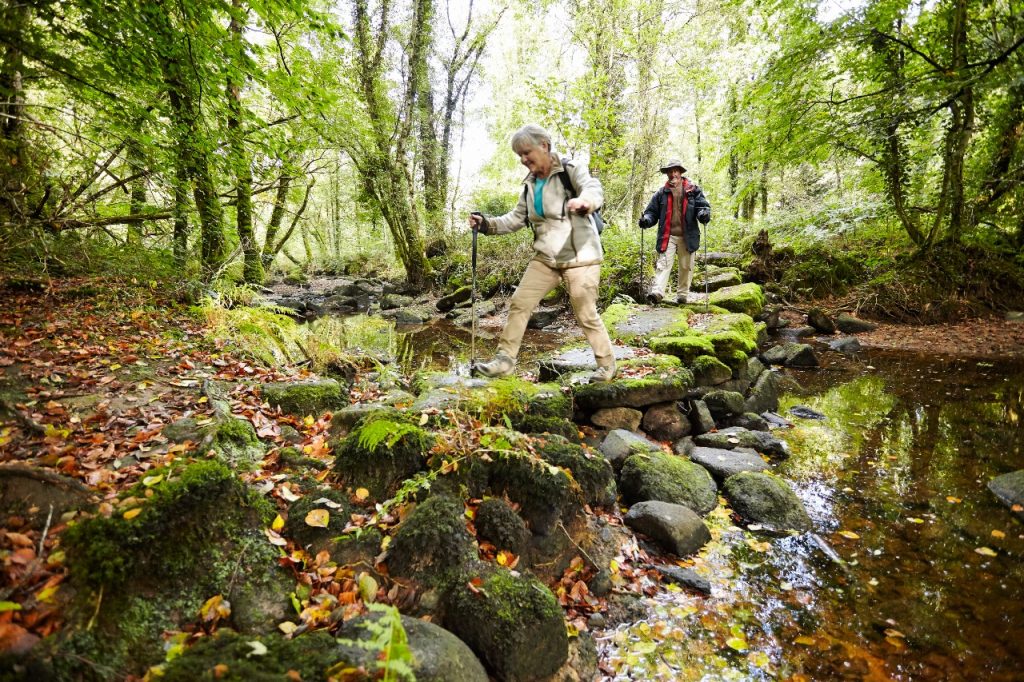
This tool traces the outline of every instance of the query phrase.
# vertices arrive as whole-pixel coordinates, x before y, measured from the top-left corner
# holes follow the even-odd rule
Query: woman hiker
[[[486,235],[508,234],[529,225],[534,233],[534,254],[510,302],[508,318],[498,342],[498,351],[492,360],[478,364],[474,370],[487,377],[507,376],[513,372],[524,332],[532,313],[543,297],[564,281],[577,320],[593,350],[598,365],[590,381],[608,381],[615,377],[616,367],[609,336],[596,307],[603,251],[592,213],[600,208],[603,202],[603,190],[599,180],[591,176],[585,166],[561,159],[553,153],[550,133],[537,125],[529,123],[511,137],[511,146],[529,172],[516,207],[506,215],[495,217],[474,213],[469,216],[470,228]],[[567,171],[573,192],[558,177],[563,170]]]

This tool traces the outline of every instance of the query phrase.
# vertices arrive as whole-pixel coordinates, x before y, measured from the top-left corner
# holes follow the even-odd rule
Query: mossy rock
[[[765,303],[765,297],[762,289],[758,284],[751,282],[727,287],[711,293],[709,297],[710,304],[721,307],[736,313],[744,313],[753,317],[762,311]]]
[[[616,497],[616,488],[613,469],[609,461],[602,456],[591,453],[580,446],[558,436],[549,436],[534,439],[537,452],[544,460],[553,465],[570,471],[573,478],[582,490],[585,502],[589,505],[597,507],[609,507],[614,504]]]
[[[313,381],[295,382],[277,382],[264,384],[261,389],[263,398],[271,405],[280,408],[284,413],[300,417],[309,416],[318,417],[325,412],[341,409],[349,405],[346,387],[334,379],[322,379]]]
[[[473,650],[496,679],[512,682],[523,682],[545,678],[559,670],[568,658],[568,640],[563,613],[555,597],[546,586],[530,574],[514,574],[506,569],[482,564],[478,575],[472,575],[450,587],[444,597],[445,612],[444,624]],[[471,580],[475,589],[471,590],[466,583]]]
[[[487,423],[496,424],[504,423],[506,417],[514,422],[525,417],[546,417],[566,419],[571,417],[573,412],[573,403],[571,393],[564,392],[559,385],[551,383],[539,384],[531,383],[517,377],[511,376],[488,381],[485,387],[472,391],[464,405],[465,409]]]
[[[630,505],[644,501],[655,500],[683,505],[704,516],[717,506],[717,487],[711,475],[702,467],[682,457],[661,452],[657,453],[633,455],[624,462],[620,476],[620,489],[624,503]]]
[[[354,489],[366,488],[374,500],[382,500],[394,494],[404,481],[425,468],[428,454],[435,442],[435,437],[418,425],[418,415],[404,413],[394,410],[381,410],[364,417],[345,439],[334,442],[335,459],[334,470],[340,483]]]
[[[677,357],[684,365],[689,365],[695,361],[697,357],[704,355],[715,355],[716,351],[710,339],[706,336],[698,334],[691,334],[684,336],[670,336],[653,338],[648,341],[648,346],[652,351]]]
[[[689,370],[681,369],[670,373],[654,374],[639,379],[618,379],[608,382],[593,383],[574,386],[574,395],[576,403],[583,412],[592,412],[598,409],[613,407],[642,407],[658,403],[682,399],[693,385],[693,376]]]
[[[688,322],[690,311],[682,308],[662,307],[650,309],[642,309],[633,305],[621,304],[613,304],[606,309],[601,317],[612,339],[628,342],[652,336],[684,336],[689,328]]]
[[[532,533],[539,535],[550,535],[560,522],[568,525],[581,514],[584,501],[581,487],[567,472],[528,452],[513,449],[490,453],[491,462],[475,461],[472,468],[484,467],[487,473],[487,488],[492,495],[503,495],[520,506],[520,514],[527,523]],[[544,437],[543,440],[552,439],[558,437]]]
[[[734,371],[727,365],[711,355],[703,355],[696,358],[690,367],[693,373],[696,386],[715,386],[731,379]]]
[[[683,367],[683,361],[678,357],[671,354],[662,354],[654,353],[624,360],[616,363],[621,373],[626,373],[626,370],[636,370],[641,371],[649,369],[655,372],[668,372],[679,369]]]
[[[811,529],[811,521],[802,503],[790,486],[782,479],[766,472],[743,472],[727,478],[723,486],[723,490],[734,511],[749,522],[760,524],[774,530],[789,530],[806,531]]]
[[[525,434],[541,435],[546,434],[558,435],[571,440],[579,441],[579,432],[578,425],[568,419],[560,417],[549,417],[527,414],[511,420],[512,426],[515,430]]]
[[[757,349],[756,341],[736,331],[722,331],[720,332],[710,333],[707,337],[711,342],[714,348],[714,354],[722,360],[732,357],[736,352],[742,352],[746,356],[754,353]]]
[[[222,627],[212,636],[203,638],[165,666],[158,678],[164,682],[196,682],[200,681],[235,682],[279,682],[286,679],[289,671],[294,671],[303,680],[326,680],[328,670],[337,663],[347,663],[333,636],[324,630],[314,631],[289,639],[277,634],[271,634],[256,638],[239,634]],[[267,650],[256,656],[252,642],[258,642]]]
[[[730,415],[738,415],[744,413],[744,396],[737,392],[725,390],[712,390],[704,395],[703,399],[709,410],[716,421]]]
[[[521,555],[526,548],[530,537],[530,532],[522,518],[501,498],[490,497],[485,499],[478,505],[474,519],[478,537],[482,540],[489,542],[499,549],[507,550],[517,555]]]
[[[462,503],[454,498],[444,495],[434,495],[416,507],[395,533],[389,547],[387,563],[390,573],[396,576],[412,578],[427,586],[438,587],[450,581],[471,562],[477,558],[476,542],[468,531]]]
[[[329,548],[332,543],[332,539],[340,535],[349,522],[352,508],[345,494],[331,488],[311,490],[289,506],[287,519],[282,534],[296,541],[313,555],[322,550]],[[308,525],[306,521],[308,514],[315,510],[321,510],[327,513],[328,522],[326,527]]]
[[[220,462],[208,461],[152,473],[165,479],[148,489],[153,493],[147,498],[141,484],[128,492],[138,499],[138,514],[125,519],[126,508],[109,518],[95,517],[74,524],[61,536],[76,597],[68,609],[68,624],[56,644],[55,667],[60,679],[90,679],[96,673],[85,661],[101,661],[112,678],[137,673],[164,659],[162,631],[179,629],[195,620],[205,600],[220,594],[233,605],[229,625],[246,634],[270,629],[288,614],[287,594],[294,584],[276,564],[277,552],[262,533],[276,513],[271,504],[247,487]]]
[[[202,442],[202,447],[214,450],[218,458],[233,470],[252,470],[263,457],[265,450],[250,421],[229,415],[216,418],[212,425],[208,427],[207,435]]]

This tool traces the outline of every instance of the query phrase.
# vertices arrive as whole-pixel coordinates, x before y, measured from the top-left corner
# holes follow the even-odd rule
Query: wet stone
[[[689,458],[709,471],[716,481],[722,483],[731,476],[746,471],[767,471],[769,467],[762,458],[755,454],[745,451],[730,450],[697,446],[688,454]]]
[[[626,525],[636,531],[648,536],[666,550],[684,558],[695,553],[711,540],[711,534],[701,517],[688,507],[682,505],[659,501],[644,501],[633,505],[623,519]]]

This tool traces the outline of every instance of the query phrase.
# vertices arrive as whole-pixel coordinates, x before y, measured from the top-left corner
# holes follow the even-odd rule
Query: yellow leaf
[[[293,622],[289,621],[285,621],[278,624],[278,629],[286,635],[290,635],[299,627]]]
[[[737,637],[732,637],[726,641],[727,646],[735,650],[740,652],[745,651],[748,647],[747,643],[744,639]]]
[[[843,530],[838,532],[838,534],[845,538],[855,540],[861,538],[858,534],[852,531]]]
[[[984,547],[979,547],[974,550],[978,554],[989,557],[996,557],[997,553],[990,548],[982,546]]]
[[[273,522],[271,528],[275,531],[280,531],[284,526],[285,522],[283,518],[278,514],[275,518]]]
[[[504,551],[497,553],[496,562],[502,566],[506,566],[508,561],[506,554]]]
[[[419,425],[421,426],[426,425],[429,420],[429,415],[425,412],[421,414],[421,417],[419,421]]]
[[[303,420],[303,424],[307,427],[312,427],[315,423],[314,417],[306,415]]]
[[[357,583],[360,596],[365,603],[371,603],[375,601],[378,588],[378,583],[369,573],[361,573],[358,577]]]
[[[151,487],[163,480],[163,474],[158,474],[145,477],[142,480],[142,484],[146,487]]]
[[[915,524],[922,524],[925,522],[923,519],[915,517],[908,517],[908,521]]]
[[[324,509],[314,509],[307,513],[305,520],[306,524],[313,527],[321,527],[326,528],[329,524],[330,519],[329,512]]]
[[[947,496],[946,498],[947,502],[954,504],[962,503],[962,499],[954,496]]]
[[[798,636],[794,641],[795,643],[807,646],[811,646],[815,645],[816,641],[813,637],[805,636]]]
[[[613,559],[610,562],[609,566],[610,572],[614,574],[619,572],[619,565],[617,561]]]
[[[369,491],[365,488],[358,488],[355,492],[355,496],[357,500],[361,502],[366,500],[369,496]]]
[[[135,508],[124,512],[123,517],[126,520],[130,520],[134,518],[140,514],[142,510],[141,508]]]
[[[1003,539],[1006,537],[1004,532],[999,530],[992,530],[990,535],[994,538],[999,539]]]

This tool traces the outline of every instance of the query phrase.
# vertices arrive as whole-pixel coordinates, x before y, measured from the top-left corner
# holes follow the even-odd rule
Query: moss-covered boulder
[[[776,476],[765,472],[743,472],[727,478],[723,486],[723,490],[733,509],[746,520],[752,523],[760,524],[773,530],[789,530],[806,531],[811,529],[811,521],[802,503],[787,482]]]
[[[620,477],[620,489],[624,503],[629,505],[648,500],[656,500],[683,505],[704,516],[717,506],[717,487],[711,476],[705,469],[683,457],[660,452],[649,454],[638,454],[627,459],[623,465]]]
[[[673,442],[689,434],[691,430],[691,426],[688,417],[681,411],[679,402],[668,402],[652,406],[644,413],[642,422],[643,430],[653,438],[659,441]]]
[[[469,286],[464,286],[457,289],[451,293],[444,296],[437,301],[436,306],[437,310],[443,312],[450,311],[460,304],[471,299],[472,295],[472,288]]]
[[[93,679],[96,674],[89,661],[101,661],[110,678],[138,673],[164,659],[164,643],[161,634],[195,621],[204,602],[219,595],[231,603],[229,625],[246,634],[270,630],[289,613],[287,596],[294,582],[276,565],[277,549],[268,542],[263,532],[273,519],[276,510],[218,461],[207,461],[153,473],[149,489],[139,484],[130,498],[112,517],[95,517],[73,524],[61,537],[76,597],[67,610],[68,624],[58,639],[54,666],[59,679]]]
[[[753,317],[759,314],[763,309],[765,302],[763,290],[758,284],[751,282],[727,287],[712,292],[709,296],[710,305],[714,305],[736,313],[744,313]]]
[[[215,417],[213,424],[208,426],[201,447],[207,450],[213,450],[218,458],[230,468],[236,470],[252,470],[262,458],[265,452],[263,445],[257,436],[255,429],[248,420],[227,415]]]
[[[444,596],[445,615],[443,624],[469,645],[496,679],[512,682],[523,682],[545,678],[558,670],[568,658],[568,640],[563,613],[555,597],[546,586],[530,574],[515,574],[503,568],[481,565],[479,573],[452,585]]]
[[[599,449],[602,454],[611,464],[615,471],[619,471],[626,460],[633,455],[640,454],[658,453],[662,451],[660,446],[644,437],[631,431],[623,429],[614,429],[608,433],[600,445]]]
[[[647,535],[665,549],[681,557],[689,556],[699,551],[711,538],[710,531],[700,516],[687,506],[660,501],[650,500],[632,505],[624,519],[625,524],[636,531]]]
[[[549,464],[569,471],[581,489],[585,503],[595,507],[608,507],[614,504],[616,497],[616,488],[613,470],[609,461],[602,456],[558,436],[548,436],[534,439],[536,451]]]
[[[299,382],[276,382],[264,384],[261,389],[263,398],[271,405],[279,408],[285,413],[300,417],[309,416],[318,417],[325,412],[341,409],[349,405],[347,389],[343,384],[333,378]]]
[[[742,427],[732,426],[715,432],[702,434],[695,437],[695,444],[699,446],[725,449],[748,448],[776,457],[785,458],[790,454],[788,444],[784,441],[768,432],[750,430]]]
[[[412,658],[410,667],[416,682],[488,682],[487,673],[478,658],[468,646],[452,633],[438,625],[408,616],[400,616],[398,623],[394,622],[394,611],[384,615],[378,610],[364,616],[360,616],[345,622],[338,632],[338,644],[335,648],[344,652],[345,658],[371,673],[366,679],[381,679],[383,645],[387,643],[378,633],[389,631],[393,634],[399,624],[405,635]]]
[[[165,666],[157,679],[167,682],[195,682],[207,680],[225,682],[277,682],[288,678],[289,671],[294,671],[303,680],[326,680],[328,670],[336,664],[354,663],[346,660],[330,634],[322,629],[290,639],[277,634],[271,634],[256,638],[240,634],[222,627],[212,637],[204,637]]]
[[[665,336],[653,338],[648,341],[648,347],[655,352],[674,356],[680,359],[682,363],[689,366],[700,356],[713,356],[717,353],[711,340],[706,336],[698,334],[692,334],[684,336]]]
[[[768,349],[763,355],[763,359],[770,364],[791,367],[817,367],[819,363],[811,345],[792,342],[788,342]]]
[[[744,408],[747,412],[758,414],[768,411],[777,411],[779,404],[780,384],[777,373],[770,371],[763,371],[757,378],[746,397]]]
[[[744,398],[742,394],[736,392],[723,390],[713,390],[706,393],[703,398],[706,405],[716,421],[728,416],[742,414],[744,411]]]
[[[478,505],[474,519],[478,538],[483,541],[489,542],[499,549],[507,550],[517,555],[521,555],[527,547],[530,537],[530,533],[524,521],[507,502],[500,498],[489,497],[485,499]]]
[[[569,472],[528,451],[513,449],[495,451],[489,455],[491,462],[473,462],[473,468],[484,467],[487,473],[487,489],[491,495],[502,495],[519,505],[520,513],[534,535],[547,536],[554,532],[559,522],[569,524],[581,514],[584,501],[582,489]],[[558,437],[545,437],[544,440],[556,440]]]
[[[648,405],[682,399],[693,384],[693,377],[690,371],[684,369],[633,379],[627,378],[610,381],[573,386],[575,400],[579,409],[585,412],[592,412],[598,409],[623,406],[630,407],[644,407]]]
[[[427,586],[435,587],[445,584],[477,558],[476,542],[466,527],[466,520],[463,506],[460,501],[446,495],[434,495],[416,507],[404,521],[395,534],[389,546],[387,564],[392,575],[415,579]]]
[[[738,268],[730,267],[717,268],[710,269],[706,272],[699,273],[694,277],[690,288],[695,291],[704,291],[706,287],[709,292],[713,291],[717,291],[726,287],[738,285],[742,284],[742,276]]]
[[[389,410],[380,410],[367,416],[343,439],[333,442],[335,454],[334,471],[340,483],[354,489],[362,487],[368,490],[373,499],[382,500],[394,494],[404,481],[425,468],[428,454],[435,442],[435,437],[418,425],[418,415]]]
[[[311,490],[289,506],[287,518],[283,531],[285,536],[293,539],[313,555],[322,550],[332,548],[333,539],[342,534],[350,519],[352,508],[345,494],[331,488]],[[315,523],[311,525],[308,521],[313,511]],[[327,519],[327,524],[322,526],[323,517]]]
[[[696,358],[691,365],[691,370],[693,373],[696,386],[715,386],[730,380],[733,374],[733,370],[727,365],[711,355],[701,355]]]

